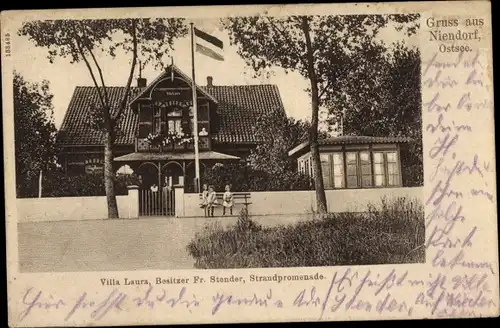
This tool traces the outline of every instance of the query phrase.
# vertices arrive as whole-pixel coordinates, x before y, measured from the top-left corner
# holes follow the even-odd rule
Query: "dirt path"
[[[20,272],[64,272],[89,271],[169,270],[174,269],[193,269],[194,260],[187,251],[186,247],[197,231],[201,231],[208,222],[220,221],[224,227],[236,223],[236,217],[226,218],[151,218],[135,220],[103,220],[42,222],[22,223],[18,224]],[[286,216],[281,218],[271,217],[262,217],[254,218],[257,222],[269,225],[291,224],[302,218]]]

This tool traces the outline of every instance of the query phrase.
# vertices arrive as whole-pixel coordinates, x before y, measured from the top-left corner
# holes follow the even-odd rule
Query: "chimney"
[[[139,88],[143,88],[147,86],[147,79],[141,77],[137,79],[137,87]]]
[[[213,85],[213,77],[211,76],[207,76],[207,87],[212,87]]]

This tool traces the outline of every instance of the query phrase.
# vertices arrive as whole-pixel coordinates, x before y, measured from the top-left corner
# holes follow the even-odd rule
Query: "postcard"
[[[94,326],[418,319],[489,317],[499,316],[498,241],[494,129],[491,4],[486,1],[172,7],[6,11],[1,14],[3,126],[9,326],[16,327]]]

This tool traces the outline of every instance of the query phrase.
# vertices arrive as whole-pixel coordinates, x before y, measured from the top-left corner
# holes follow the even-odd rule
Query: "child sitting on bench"
[[[226,184],[225,188],[225,192],[223,196],[223,215],[226,215],[226,208],[230,210],[229,211],[230,215],[232,215],[232,209],[234,204],[233,199],[233,195],[230,190],[230,186]]]
[[[217,195],[215,191],[213,186],[209,186],[208,190],[207,205],[208,212],[208,216],[214,216],[214,207],[216,207],[218,203],[217,199]]]

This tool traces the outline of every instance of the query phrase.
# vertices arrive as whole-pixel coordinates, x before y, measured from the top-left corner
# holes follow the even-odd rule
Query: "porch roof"
[[[195,155],[194,152],[184,153],[170,153],[148,152],[135,152],[114,158],[114,161],[119,162],[149,161],[176,160],[194,160]],[[199,160],[239,160],[240,158],[236,156],[226,154],[213,151],[199,151]]]

